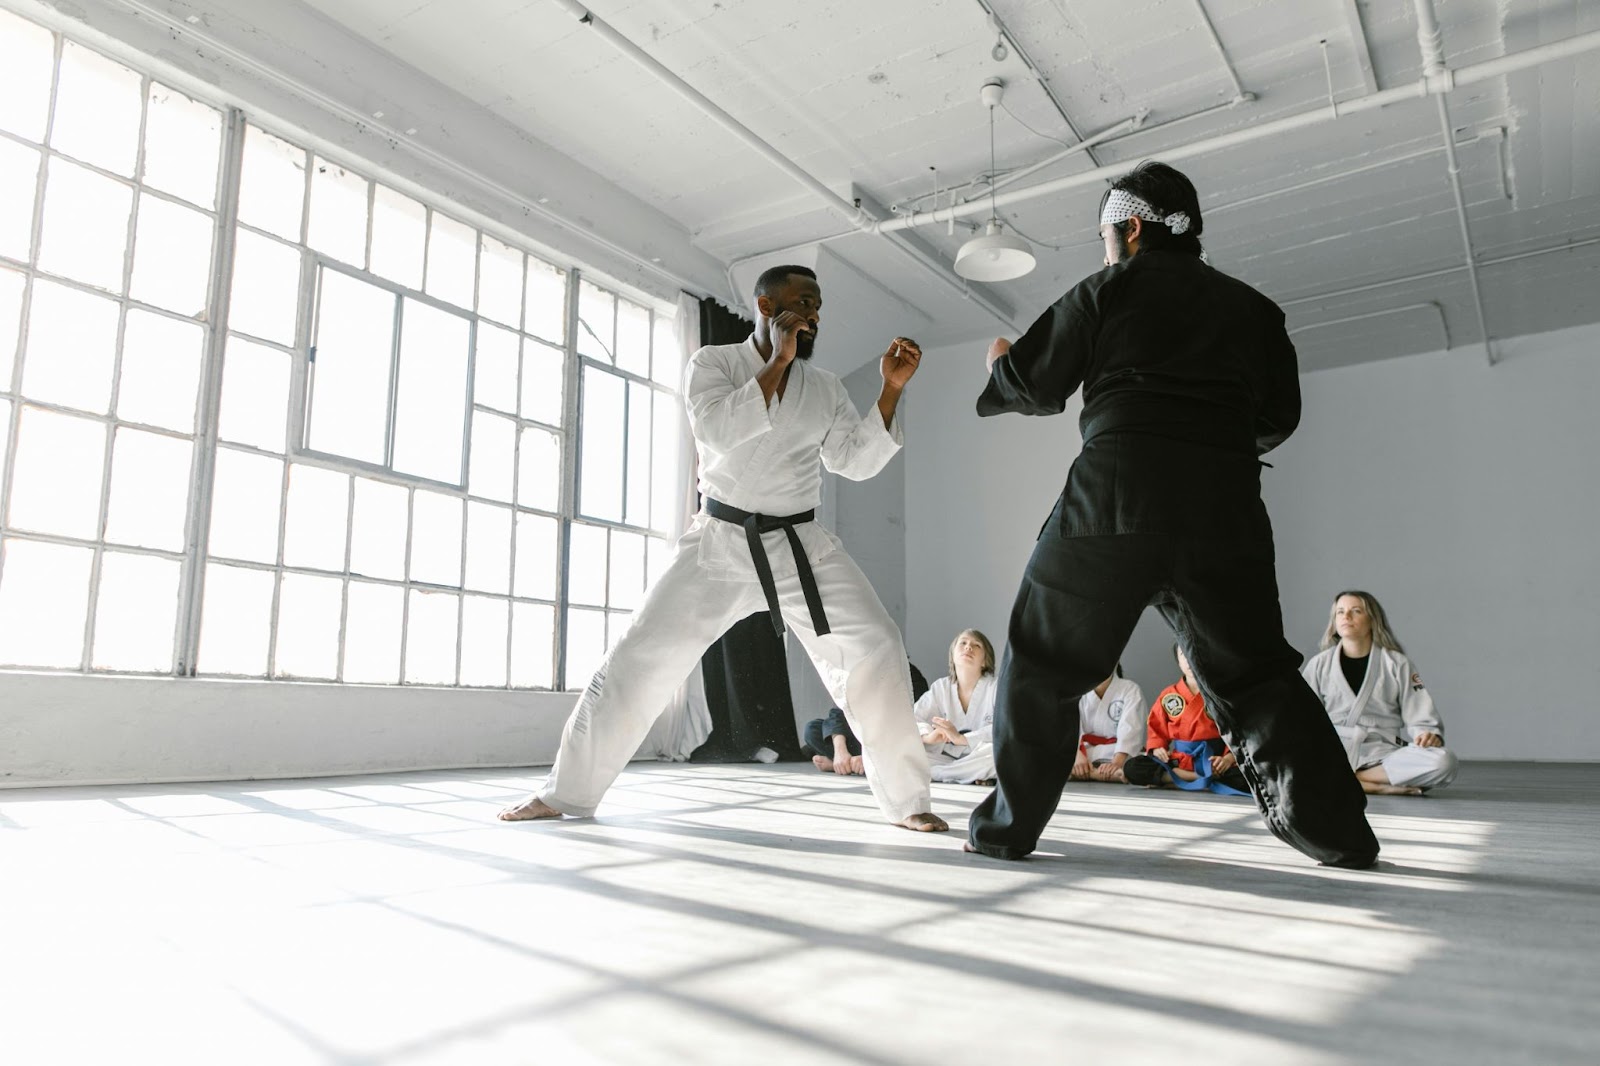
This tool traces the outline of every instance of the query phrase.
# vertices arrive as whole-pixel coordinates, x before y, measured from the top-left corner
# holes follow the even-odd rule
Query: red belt
[[[1080,750],[1087,754],[1087,748],[1091,746],[1098,746],[1117,743],[1116,738],[1103,736],[1092,734],[1084,734],[1080,743]]]

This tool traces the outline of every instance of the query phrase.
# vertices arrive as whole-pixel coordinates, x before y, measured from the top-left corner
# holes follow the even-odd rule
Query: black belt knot
[[[772,570],[761,539],[762,534],[780,529],[784,530],[796,562],[797,573],[816,635],[825,635],[831,631],[822,603],[815,577],[795,526],[815,520],[815,509],[788,516],[774,516],[750,513],[708,497],[704,501],[706,513],[719,520],[742,526],[745,531],[756,572],[766,599],[775,631],[781,637],[785,629]]]

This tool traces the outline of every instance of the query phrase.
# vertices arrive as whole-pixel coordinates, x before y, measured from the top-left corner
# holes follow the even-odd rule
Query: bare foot
[[[521,803],[503,809],[498,815],[499,820],[508,821],[515,821],[560,818],[563,814],[546,804],[536,796],[532,796]]]
[[[826,772],[833,772],[833,761],[825,756],[819,755],[815,755],[812,759],[813,764],[819,771]]]
[[[1365,793],[1377,795],[1398,795],[1419,796],[1423,794],[1423,790],[1418,787],[1397,786],[1385,784],[1380,784],[1363,780],[1361,784]]]
[[[993,787],[997,780],[993,778],[983,778],[971,782],[970,784],[979,787]]]
[[[912,815],[896,824],[900,827],[919,832],[941,832],[948,831],[948,824],[936,815],[927,812]]]

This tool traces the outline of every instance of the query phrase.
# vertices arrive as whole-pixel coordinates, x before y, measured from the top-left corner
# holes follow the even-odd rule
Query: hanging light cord
[[[994,105],[989,105],[989,120],[991,148],[991,166],[989,188],[991,199],[991,221],[998,221],[998,215],[996,201],[995,177],[996,163]]]

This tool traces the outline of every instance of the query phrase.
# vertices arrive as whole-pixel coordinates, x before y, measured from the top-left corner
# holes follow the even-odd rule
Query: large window
[[[552,264],[236,115],[205,105],[11,15],[0,13],[0,61],[10,85],[0,110],[0,666],[537,689],[582,685],[664,564],[677,510],[680,353],[664,311]]]

